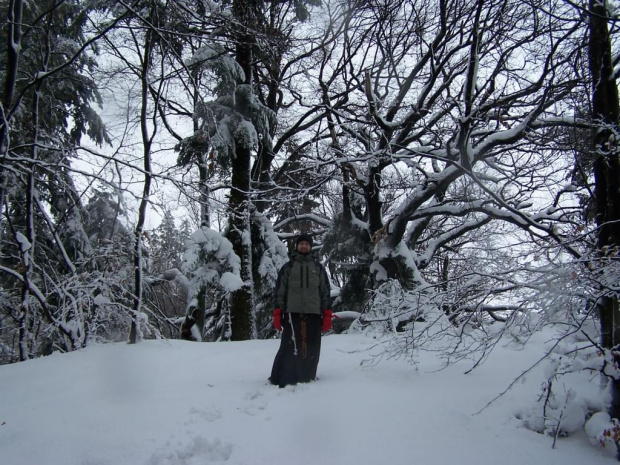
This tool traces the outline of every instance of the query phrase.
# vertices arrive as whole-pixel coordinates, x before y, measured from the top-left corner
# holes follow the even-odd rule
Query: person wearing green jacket
[[[273,322],[275,329],[282,332],[280,347],[276,355],[269,380],[273,384],[282,387],[315,380],[320,355],[321,333],[331,329],[333,313],[331,309],[330,287],[328,277],[324,267],[311,256],[313,241],[309,234],[300,234],[295,240],[295,251],[291,259],[280,269],[274,291],[274,301]]]

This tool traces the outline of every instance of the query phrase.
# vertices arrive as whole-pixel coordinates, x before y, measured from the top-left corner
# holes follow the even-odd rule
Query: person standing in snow
[[[274,303],[273,322],[275,329],[282,332],[280,347],[275,357],[270,378],[271,383],[280,387],[315,380],[320,355],[321,331],[325,332],[332,328],[332,316],[329,281],[324,267],[310,255],[313,242],[311,235],[301,233],[295,240],[295,251],[291,259],[280,269],[274,292]]]

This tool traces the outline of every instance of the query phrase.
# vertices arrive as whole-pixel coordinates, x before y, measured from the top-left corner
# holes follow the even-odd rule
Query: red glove
[[[325,332],[331,329],[332,329],[332,320],[333,314],[332,310],[324,310],[323,314],[322,327],[322,332]]]
[[[282,331],[281,316],[282,312],[280,308],[275,308],[273,312],[273,324],[274,328],[278,331]]]

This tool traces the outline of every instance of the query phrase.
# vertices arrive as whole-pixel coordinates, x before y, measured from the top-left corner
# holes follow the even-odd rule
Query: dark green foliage
[[[85,133],[100,145],[110,140],[99,116],[92,106],[101,103],[101,98],[91,74],[97,64],[91,49],[81,50],[87,39],[84,30],[87,24],[87,16],[92,10],[79,1],[67,1],[59,3],[49,0],[25,3],[22,40],[15,100],[12,141],[16,139],[27,143],[38,131],[38,137],[50,144],[67,146],[78,143]],[[35,90],[41,98],[36,109],[32,107]],[[6,58],[2,48],[0,52],[3,62]],[[36,117],[39,126],[34,127]]]
[[[112,241],[116,238],[121,237],[129,237],[130,233],[120,220],[126,214],[121,200],[117,194],[104,190],[95,189],[85,208],[86,216],[84,220],[84,226],[89,238],[94,245],[101,242]]]
[[[14,97],[6,111],[9,144],[6,148],[7,158],[4,163],[4,175],[12,189],[4,192],[14,231],[23,231],[29,207],[23,203],[31,168],[34,172],[34,187],[41,205],[34,205],[34,225],[42,254],[48,245],[50,250],[44,263],[51,268],[65,269],[68,265],[55,245],[43,205],[47,206],[57,224],[57,230],[71,260],[83,261],[92,251],[85,237],[81,223],[81,200],[73,183],[71,171],[71,159],[75,154],[75,148],[85,134],[99,145],[110,141],[105,128],[94,106],[102,101],[91,73],[97,67],[92,48],[82,48],[87,40],[85,29],[88,24],[88,15],[94,10],[80,1],[55,2],[54,1],[24,2],[21,46],[17,65]],[[7,47],[0,49],[0,60],[7,65]],[[21,159],[37,160],[32,166],[12,161]],[[5,80],[11,74],[3,74]]]
[[[338,297],[334,302],[334,308],[339,311],[356,311],[361,312],[368,299],[368,290],[373,288],[373,282],[370,267],[372,260],[372,252],[368,238],[367,231],[353,227],[341,212],[333,220],[332,226],[324,237],[322,253],[329,257],[329,270],[333,280],[337,283],[341,283],[342,288]]]

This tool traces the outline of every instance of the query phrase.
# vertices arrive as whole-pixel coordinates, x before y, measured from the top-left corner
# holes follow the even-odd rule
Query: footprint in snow
[[[194,407],[189,410],[189,414],[193,416],[197,416],[201,419],[209,422],[213,422],[218,420],[222,418],[222,414],[221,410],[217,408],[207,409],[199,409]]]
[[[245,395],[245,399],[248,400],[255,400],[261,397],[262,397],[263,393],[262,392],[258,390],[254,390],[254,391],[247,392]]]
[[[257,390],[247,392],[244,396],[244,400],[248,402],[248,404],[237,408],[237,410],[250,416],[255,416],[260,413],[264,411],[268,405],[266,401],[262,400],[263,392]]]
[[[197,436],[184,445],[172,451],[168,450],[154,453],[144,465],[190,465],[214,462],[224,462],[229,460],[232,454],[233,446],[223,442],[218,438],[211,441],[203,437]]]
[[[266,410],[267,404],[266,402],[261,402],[259,403],[253,404],[237,408],[239,411],[250,416],[255,416],[260,413]]]

